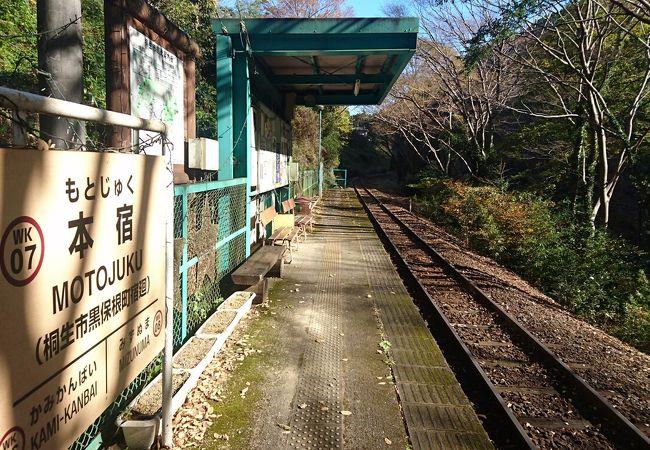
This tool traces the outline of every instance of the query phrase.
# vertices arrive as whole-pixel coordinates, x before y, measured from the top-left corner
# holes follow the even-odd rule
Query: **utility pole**
[[[81,0],[37,0],[37,25],[39,34],[38,45],[38,68],[40,91],[41,95],[78,103],[83,103],[83,67],[81,17]],[[44,115],[40,116],[40,126],[43,140],[52,142],[57,148],[70,149],[85,143],[85,128],[82,122],[74,120]]]
[[[324,105],[317,105],[316,107],[319,112],[319,129],[318,152],[318,196],[322,198],[323,182],[322,157],[321,152],[322,154],[322,113],[324,109]]]

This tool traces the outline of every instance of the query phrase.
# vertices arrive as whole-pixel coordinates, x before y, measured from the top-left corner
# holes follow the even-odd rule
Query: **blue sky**
[[[346,4],[353,7],[356,17],[383,17],[384,15],[381,10],[382,5],[388,0],[347,0]],[[230,6],[235,4],[237,0],[221,0],[219,3],[223,5]]]
[[[380,17],[384,16],[381,10],[384,1],[378,0],[347,0],[347,4],[353,7],[355,12],[355,17]]]

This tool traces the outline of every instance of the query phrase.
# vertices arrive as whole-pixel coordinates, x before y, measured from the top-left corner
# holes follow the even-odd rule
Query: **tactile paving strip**
[[[413,449],[489,449],[493,447],[481,424],[434,340],[420,314],[397,275],[391,260],[378,240],[364,240],[361,245],[369,283],[372,288],[375,305],[378,309],[386,337],[390,344],[389,356],[393,363],[392,368],[403,408],[405,420]]]
[[[340,266],[340,244],[331,240],[324,243],[323,259],[307,335],[304,357],[290,421],[291,431],[287,436],[289,448],[324,449],[338,449],[342,447],[341,392],[341,365],[342,343],[341,330],[342,326],[340,284],[338,275]]]

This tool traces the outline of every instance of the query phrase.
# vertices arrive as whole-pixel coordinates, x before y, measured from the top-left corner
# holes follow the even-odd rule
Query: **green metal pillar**
[[[233,112],[233,122],[234,176],[237,178],[249,176],[250,148],[249,116],[251,107],[250,92],[250,87],[247,61],[246,54],[237,52],[233,65],[233,85],[232,90]]]
[[[232,91],[233,109],[233,136],[234,174],[235,178],[246,177],[246,257],[250,256],[251,230],[251,215],[254,199],[250,195],[252,185],[251,160],[251,131],[252,123],[250,84],[248,65],[248,55],[244,52],[236,52],[233,67],[233,87]]]
[[[230,36],[216,35],[216,69],[217,109],[217,132],[219,144],[219,161],[218,180],[228,180],[233,178],[233,91],[232,42]]]
[[[233,209],[232,201],[230,195],[225,195],[218,199],[219,223],[219,227],[217,235],[217,242],[220,242],[226,239],[233,228],[232,221],[232,216],[229,212]],[[230,245],[225,245],[217,250],[217,274],[225,274],[230,266],[230,261],[231,257],[229,249],[230,249]]]

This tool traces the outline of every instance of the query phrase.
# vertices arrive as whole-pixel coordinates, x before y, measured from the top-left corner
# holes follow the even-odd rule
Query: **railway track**
[[[446,347],[450,362],[458,369],[462,384],[469,390],[468,395],[476,404],[488,431],[498,447],[525,448],[650,448],[650,438],[575,371],[585,369],[584,365],[568,362],[554,353],[562,350],[559,344],[546,344],[501,305],[493,301],[481,287],[488,286],[494,289],[499,280],[489,280],[467,267],[459,269],[444,258],[433,246],[444,249],[449,246],[449,240],[431,234],[424,224],[403,208],[389,208],[367,189],[364,195],[357,190],[357,194],[381,234],[397,255],[400,264],[415,287],[431,305],[424,305],[442,347]],[[632,421],[643,423],[643,412]]]

